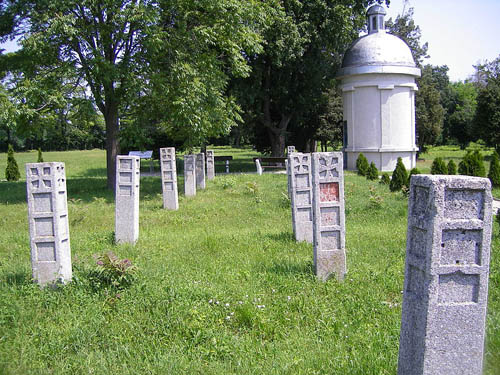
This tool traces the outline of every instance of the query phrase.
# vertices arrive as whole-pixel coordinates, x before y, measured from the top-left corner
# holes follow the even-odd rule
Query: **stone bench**
[[[141,159],[150,159],[150,171],[152,174],[154,170],[153,163],[153,151],[151,150],[147,150],[149,151],[129,151],[128,155],[131,156],[137,156]]]
[[[214,163],[220,162],[224,162],[226,167],[226,173],[229,173],[229,161],[233,160],[233,157],[231,156],[214,156]]]

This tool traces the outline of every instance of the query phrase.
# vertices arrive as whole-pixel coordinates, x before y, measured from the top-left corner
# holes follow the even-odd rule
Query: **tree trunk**
[[[112,102],[106,109],[104,116],[106,127],[106,155],[107,177],[107,187],[111,190],[115,191],[116,179],[116,158],[119,153],[118,124],[118,105]]]

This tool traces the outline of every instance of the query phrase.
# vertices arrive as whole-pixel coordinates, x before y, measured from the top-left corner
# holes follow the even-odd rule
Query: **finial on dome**
[[[380,5],[374,5],[369,8],[367,12],[368,26],[368,33],[370,34],[381,31],[385,33],[385,25],[384,16],[387,14],[384,8]]]

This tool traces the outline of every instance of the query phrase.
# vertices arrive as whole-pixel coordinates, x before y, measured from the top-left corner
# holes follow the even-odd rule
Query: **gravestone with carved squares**
[[[206,187],[205,165],[205,154],[203,153],[199,153],[197,154],[196,155],[196,187],[200,189],[205,189]]]
[[[184,157],[184,188],[185,196],[196,196],[196,154],[186,154]]]
[[[160,161],[162,185],[163,201],[163,208],[173,210],[179,209],[178,198],[177,178],[175,148],[173,146],[169,148],[160,148]]]
[[[287,160],[285,160],[285,164],[287,176],[287,187],[288,197],[291,198],[291,175],[289,158],[291,154],[296,152],[295,147],[296,146],[287,146]]]
[[[59,281],[65,283],[71,281],[72,275],[71,252],[69,235],[65,165],[59,162],[51,162],[47,163],[26,163],[26,170],[27,200],[28,206],[28,216],[30,236],[31,259],[33,279],[41,286]]]
[[[207,150],[206,153],[206,175],[208,180],[213,180],[215,177],[215,170],[214,151],[212,150]]]
[[[313,248],[315,273],[320,280],[326,281],[330,276],[334,275],[338,281],[342,281],[347,270],[346,264],[345,241],[344,185],[343,180],[343,158],[341,152],[323,152],[312,154],[312,175],[313,209]]]
[[[118,243],[130,243],[134,244],[137,240],[139,236],[139,195],[140,173],[140,157],[136,156],[117,156],[116,163],[116,180],[115,203],[115,241]]]
[[[429,374],[458,374],[477,375],[482,374],[482,368],[487,300],[492,221],[492,199],[489,179],[467,176],[413,175],[410,189],[404,287],[398,368],[398,375]]]
[[[292,224],[296,241],[305,241],[313,244],[313,227],[312,186],[311,163],[311,154],[305,153],[293,153],[288,156],[288,162],[290,173],[290,189],[292,216]]]

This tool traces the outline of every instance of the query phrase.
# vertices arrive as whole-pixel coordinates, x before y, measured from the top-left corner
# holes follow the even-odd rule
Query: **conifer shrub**
[[[40,163],[44,162],[42,154],[41,148],[38,148],[38,155],[37,162]]]
[[[471,151],[467,151],[467,152],[459,163],[458,168],[458,173],[461,175],[472,175],[472,155]]]
[[[416,175],[421,174],[421,171],[417,168],[415,167],[411,169],[409,173],[408,178],[407,186],[409,187],[410,185],[411,177],[412,175]]]
[[[436,175],[440,174],[438,175],[446,174],[448,173],[448,169],[445,163],[441,157],[436,157],[438,158],[435,158],[431,166],[431,174]]]
[[[397,161],[396,167],[392,175],[392,177],[391,181],[389,185],[390,190],[394,192],[396,191],[400,191],[403,187],[403,186],[407,186],[408,180],[408,175],[405,167],[402,161],[401,157],[399,157]]]
[[[451,175],[456,175],[457,173],[457,168],[456,164],[453,160],[449,160],[447,167],[448,173],[446,174]]]
[[[380,183],[385,185],[389,185],[391,180],[389,174],[387,173],[383,173],[380,180]]]
[[[366,176],[368,180],[378,180],[378,176],[379,172],[377,168],[374,163],[375,162],[371,162]]]
[[[484,158],[482,154],[477,150],[476,149],[472,155],[473,157],[472,161],[473,171],[473,176],[484,177],[486,177],[486,171],[484,163]]]
[[[19,170],[18,165],[14,157],[14,151],[12,145],[9,144],[8,147],[7,166],[5,172],[5,174],[7,181],[18,181],[20,178],[20,174]]]
[[[488,177],[490,180],[493,187],[500,187],[500,162],[498,152],[494,151],[490,162],[490,166],[489,170]]]
[[[367,159],[364,155],[363,153],[360,153],[356,161],[356,166],[358,175],[364,176],[368,176],[367,175],[369,168],[369,164]]]

